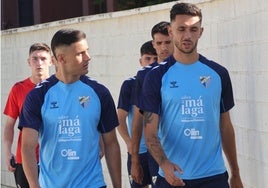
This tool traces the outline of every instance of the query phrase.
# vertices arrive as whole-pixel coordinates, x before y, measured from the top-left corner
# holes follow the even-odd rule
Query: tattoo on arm
[[[149,151],[154,158],[160,166],[167,160],[167,158],[162,148],[161,144],[157,135],[155,135],[152,137],[147,139],[147,146]]]
[[[160,166],[167,160],[167,158],[162,148],[162,146],[159,139],[157,132],[151,134],[150,137],[147,137],[146,140],[147,147],[149,151],[154,158]],[[157,125],[152,121],[156,121],[156,119],[154,119],[153,113],[149,112],[144,112],[144,127],[149,129],[148,125],[149,126],[157,126],[158,128],[158,123]]]
[[[150,112],[144,112],[144,126],[148,125],[147,124],[147,123],[151,123],[153,119],[152,113]]]

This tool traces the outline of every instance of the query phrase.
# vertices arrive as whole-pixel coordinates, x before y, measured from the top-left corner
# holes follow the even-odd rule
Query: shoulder
[[[101,95],[105,94],[110,93],[107,87],[93,79],[92,78],[85,75],[84,75],[80,77],[80,81],[92,88],[96,93]]]
[[[129,78],[123,81],[122,86],[127,87],[129,87],[133,85],[136,79],[136,77],[132,77],[130,78]]]
[[[26,79],[19,81],[14,84],[12,88],[16,89],[17,88],[22,88],[27,86],[30,87],[34,88],[35,84],[30,81],[30,78],[26,78]]]
[[[152,75],[153,77],[157,76],[158,77],[160,76],[161,77],[166,73],[168,69],[176,63],[176,61],[173,56],[174,55],[172,55],[167,58],[167,59],[162,62],[158,63],[158,65],[153,67],[149,72],[148,74],[150,78]]]
[[[32,96],[36,96],[38,98],[44,96],[49,89],[53,86],[59,81],[56,77],[57,76],[53,75],[39,83],[30,91],[29,95]]]
[[[157,66],[158,66],[158,63],[156,62],[153,63],[147,66],[143,67],[138,71],[136,77],[138,78],[136,79],[142,78],[152,69]]]
[[[228,70],[223,66],[218,63],[215,62],[215,61],[207,59],[206,57],[200,54],[199,57],[199,61],[204,64],[208,66],[215,71],[220,75],[228,74]]]

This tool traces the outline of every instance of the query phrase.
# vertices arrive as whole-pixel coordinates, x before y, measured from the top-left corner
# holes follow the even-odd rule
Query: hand
[[[142,184],[143,177],[144,175],[143,176],[143,171],[142,167],[139,162],[138,160],[132,160],[131,167],[131,175],[134,181],[139,184]]]
[[[181,174],[183,173],[182,169],[178,166],[175,164],[170,162],[169,160],[166,160],[162,163],[161,168],[163,169],[165,176],[166,181],[171,185],[174,186],[184,186],[185,184],[182,179],[178,178],[174,173],[176,171],[177,171]]]
[[[7,168],[10,172],[14,172],[16,168],[12,166],[11,165],[11,159],[13,156],[15,160],[15,156],[13,154],[9,154],[11,155],[6,156],[6,164]],[[13,162],[16,163],[16,160]]]
[[[230,188],[243,188],[243,185],[241,180],[240,175],[236,175],[234,176],[232,175],[230,179]]]

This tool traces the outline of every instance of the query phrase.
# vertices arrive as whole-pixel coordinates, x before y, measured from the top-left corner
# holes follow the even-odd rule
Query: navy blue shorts
[[[163,176],[158,175],[156,183],[156,188],[229,188],[228,177],[229,177],[227,172],[225,172],[225,173],[209,177],[191,180],[182,180],[185,182],[185,186],[172,186],[168,183],[167,182]]]
[[[144,175],[142,184],[137,184],[139,183],[134,182],[131,176],[131,156],[128,152],[127,168],[128,168],[129,181],[131,186],[131,188],[140,188],[151,184],[152,188],[156,187],[154,185],[154,183],[156,180],[158,174],[158,170],[159,168],[157,163],[156,162],[148,152],[145,153],[139,154],[139,158],[143,171]]]

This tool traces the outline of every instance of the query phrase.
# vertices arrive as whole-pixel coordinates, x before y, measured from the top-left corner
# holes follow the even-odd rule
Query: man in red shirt
[[[4,129],[4,141],[5,153],[6,165],[8,170],[14,173],[16,185],[19,188],[28,188],[29,186],[25,175],[23,169],[22,165],[21,148],[21,130],[19,133],[18,143],[16,153],[16,155],[13,154],[11,150],[12,145],[14,136],[14,129],[16,121],[20,114],[24,100],[29,91],[33,89],[36,85],[38,83],[44,80],[49,77],[49,67],[52,63],[50,47],[44,43],[36,43],[30,46],[29,53],[28,64],[31,69],[31,76],[22,81],[15,83],[12,88],[9,94],[4,111],[4,113],[6,116],[6,121]],[[38,150],[38,145],[36,148],[36,152],[37,162],[39,157]],[[14,164],[10,163],[13,156],[14,158]]]

